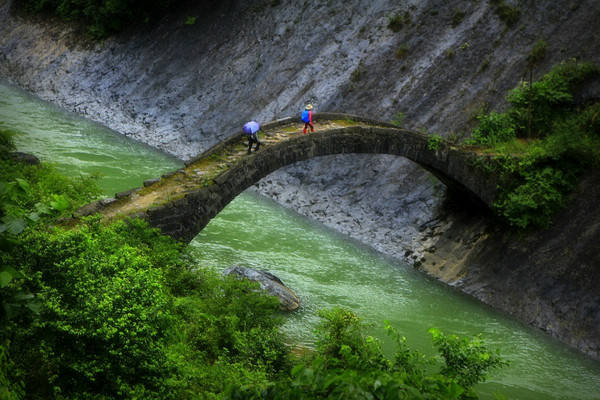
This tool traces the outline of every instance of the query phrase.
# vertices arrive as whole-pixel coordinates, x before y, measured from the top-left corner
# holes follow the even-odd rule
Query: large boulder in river
[[[224,271],[224,274],[229,275],[231,274],[251,280],[259,283],[261,288],[279,299],[281,310],[291,311],[296,310],[300,305],[300,300],[295,293],[285,286],[283,282],[276,276],[266,271],[257,270],[241,266],[235,265],[228,268]]]

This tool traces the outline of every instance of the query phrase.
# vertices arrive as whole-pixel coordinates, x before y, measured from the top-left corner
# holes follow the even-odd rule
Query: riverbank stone
[[[237,265],[233,265],[222,272],[226,275],[234,275],[238,277],[247,279],[258,282],[262,290],[278,298],[280,304],[280,308],[285,311],[294,311],[300,307],[300,300],[296,294],[287,287],[285,285],[278,277],[266,271],[254,269]]]
[[[40,164],[40,160],[34,155],[29,153],[19,152],[13,152],[9,153],[9,157],[10,156],[12,160],[17,161],[16,162],[28,165],[38,165]]]
[[[143,182],[144,187],[147,187],[152,185],[160,181],[160,178],[151,178],[153,179],[148,179]]]

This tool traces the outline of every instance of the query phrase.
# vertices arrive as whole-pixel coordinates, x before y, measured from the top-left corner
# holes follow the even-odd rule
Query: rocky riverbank
[[[227,1],[212,11],[189,9],[165,18],[157,28],[92,43],[62,23],[24,19],[11,12],[12,0],[0,0],[0,76],[47,100],[102,123],[126,135],[187,160],[237,131],[243,122],[251,118],[266,121],[297,113],[308,100],[320,111],[338,110],[385,120],[402,113],[405,126],[460,139],[474,123],[473,117],[482,110],[502,107],[505,94],[526,74],[526,58],[539,40],[546,42],[545,57],[533,75],[539,76],[560,60],[573,57],[600,62],[600,39],[593,28],[600,16],[600,4],[593,0],[527,3],[507,2],[519,16],[509,25],[494,2],[414,0],[401,3],[389,0],[303,3],[299,2]],[[550,231],[515,238],[496,227],[493,220],[463,207],[446,208],[444,187],[427,173],[406,160],[388,157],[343,155],[304,162],[276,172],[259,183],[257,190],[308,216],[321,221],[384,252],[405,259],[487,303],[504,310],[595,357],[599,357],[597,273],[599,256],[592,251],[597,236],[599,216],[592,211],[598,198],[588,179],[567,211]],[[197,16],[195,25],[184,24],[188,16]],[[401,23],[390,30],[389,23],[397,17]]]

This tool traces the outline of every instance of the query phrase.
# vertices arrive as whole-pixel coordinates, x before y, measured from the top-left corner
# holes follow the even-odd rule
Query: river
[[[318,320],[317,311],[325,307],[340,306],[352,309],[373,326],[370,333],[382,340],[385,349],[392,349],[383,329],[383,321],[387,320],[406,337],[410,346],[428,354],[434,353],[427,329],[436,327],[447,333],[470,335],[481,333],[491,347],[500,349],[501,353],[511,364],[493,375],[489,381],[476,388],[483,399],[491,399],[496,391],[510,399],[600,399],[600,363],[587,358],[538,331],[505,316],[477,301],[429,278],[398,261],[385,256],[336,232],[282,207],[273,201],[246,191],[224,209],[190,244],[199,264],[221,270],[235,263],[268,270],[277,275],[300,296],[303,303],[301,309],[288,315],[283,328],[292,342],[307,346],[312,344],[312,332]],[[10,85],[0,82],[0,128],[8,128],[20,132],[16,139],[18,150],[33,153],[46,162],[53,162],[61,172],[69,174],[100,174],[99,183],[106,196],[140,185],[144,180],[181,167],[180,161],[101,126],[39,100]]]

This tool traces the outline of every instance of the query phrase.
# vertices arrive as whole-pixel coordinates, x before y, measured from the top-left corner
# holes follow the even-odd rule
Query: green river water
[[[300,310],[288,315],[284,328],[293,343],[310,346],[312,342],[312,331],[318,319],[316,313],[320,308],[338,306],[350,308],[373,325],[371,333],[382,340],[386,349],[390,346],[382,328],[385,319],[407,337],[409,345],[429,354],[434,353],[427,329],[437,327],[448,334],[471,335],[482,333],[490,347],[498,348],[511,365],[494,374],[489,381],[477,388],[482,398],[493,398],[493,393],[499,392],[509,399],[600,399],[600,363],[588,359],[541,333],[509,318],[472,299],[422,275],[403,263],[389,258],[280,206],[272,201],[250,193],[244,193],[237,198],[212,221],[191,244],[199,263],[221,270],[235,263],[267,270],[277,275],[300,296],[303,304]],[[0,83],[0,126],[22,132],[16,139],[19,150],[33,153],[46,162],[52,162],[63,172],[69,174],[100,174],[100,186],[107,195],[141,185],[144,180],[181,167],[181,162],[140,143],[134,142],[106,128],[54,107],[6,84]]]

